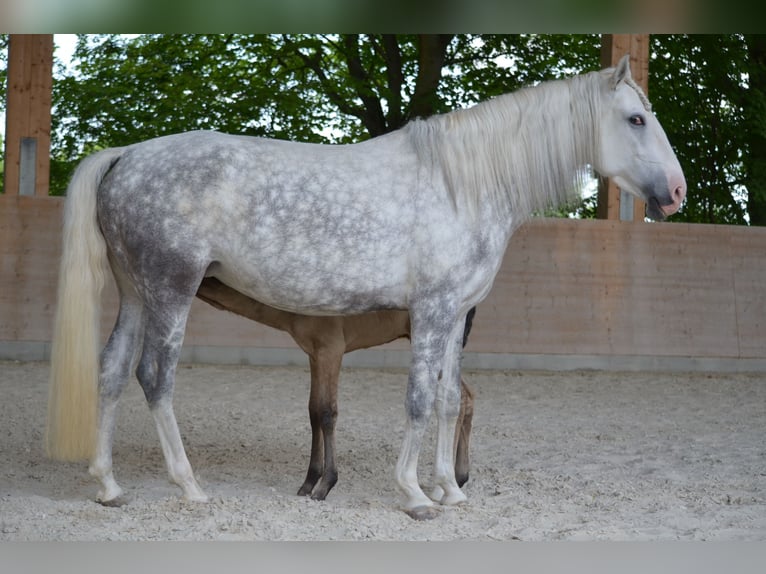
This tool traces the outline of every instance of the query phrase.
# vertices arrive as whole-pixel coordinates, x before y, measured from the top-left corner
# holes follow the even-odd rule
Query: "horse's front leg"
[[[473,393],[461,378],[461,392],[460,409],[455,428],[453,458],[455,475],[457,484],[460,488],[468,481],[470,468],[469,445],[473,414]],[[435,501],[442,501],[445,495],[444,490],[436,484],[429,496]]]
[[[437,515],[433,500],[425,495],[418,482],[417,471],[418,459],[424,434],[435,405],[439,424],[437,432],[437,448],[434,472],[436,487],[443,490],[439,501],[445,504],[456,504],[465,500],[465,496],[460,490],[455,479],[453,453],[455,428],[460,405],[459,370],[459,350],[462,337],[464,316],[457,322],[428,313],[421,317],[414,311],[412,325],[412,363],[410,368],[406,401],[407,421],[403,444],[396,467],[397,481],[406,498],[404,508],[406,513],[416,519],[430,519]]]
[[[422,490],[418,482],[417,469],[418,459],[424,434],[432,408],[435,392],[425,371],[426,367],[420,363],[417,359],[413,358],[413,363],[410,368],[406,403],[407,417],[403,443],[395,469],[397,482],[405,497],[403,508],[406,513],[414,519],[421,520],[435,518],[438,513],[433,507],[434,503]]]
[[[455,470],[455,451],[457,432],[457,422],[460,414],[461,396],[461,383],[460,370],[461,348],[459,344],[462,337],[462,328],[457,332],[453,332],[448,342],[441,370],[437,379],[436,393],[437,435],[436,454],[434,470],[434,490],[431,495],[433,499],[445,505],[455,505],[466,501],[466,495],[461,491],[456,479]]]

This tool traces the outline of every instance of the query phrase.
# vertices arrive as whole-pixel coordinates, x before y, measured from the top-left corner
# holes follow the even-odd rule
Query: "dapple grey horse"
[[[187,458],[172,406],[173,387],[189,309],[202,279],[212,277],[245,295],[275,308],[306,315],[350,315],[377,310],[406,309],[410,314],[412,358],[406,392],[404,440],[394,473],[404,497],[403,510],[417,520],[438,515],[438,504],[455,505],[467,500],[453,474],[453,441],[460,400],[461,343],[467,311],[482,301],[490,290],[512,233],[534,213],[569,201],[580,191],[587,168],[612,179],[623,189],[647,201],[647,215],[659,220],[679,209],[687,189],[680,165],[644,94],[632,79],[627,56],[614,68],[543,83],[460,110],[412,122],[399,130],[361,143],[335,146],[297,143],[208,132],[182,133],[95,153],[79,164],[68,189],[65,207],[63,250],[54,333],[46,442],[48,455],[62,459],[91,458],[90,471],[101,483],[100,500],[109,501],[122,492],[113,475],[111,447],[117,403],[121,392],[135,371],[154,417],[170,477],[190,500],[206,500]],[[121,295],[118,319],[98,363],[98,302],[107,262]],[[424,433],[433,413],[437,420],[433,499],[422,491],[416,471]]]

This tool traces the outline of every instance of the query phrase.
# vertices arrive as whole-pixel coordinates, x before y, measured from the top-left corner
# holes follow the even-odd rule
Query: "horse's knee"
[[[408,385],[405,403],[406,413],[410,421],[414,422],[418,421],[427,422],[430,417],[433,410],[435,399],[435,389],[430,386],[427,381],[421,380],[413,380],[412,377]]]
[[[405,407],[407,416],[411,422],[427,422],[433,410],[433,401],[421,396],[408,396]]]
[[[329,405],[321,410],[320,415],[319,421],[323,429],[334,429],[337,419],[338,413],[336,405]]]

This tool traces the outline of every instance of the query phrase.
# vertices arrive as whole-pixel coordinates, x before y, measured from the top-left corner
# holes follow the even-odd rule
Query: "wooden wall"
[[[507,357],[538,357],[540,366],[553,365],[565,357],[632,357],[655,361],[664,357],[707,361],[712,368],[721,361],[747,361],[759,367],[766,364],[766,288],[766,229],[723,226],[541,219],[530,222],[514,235],[492,292],[479,307],[466,357],[481,357],[471,365],[508,367]],[[0,196],[0,358],[46,358],[49,345],[58,267],[62,199],[43,197]],[[293,362],[302,355],[287,335],[195,302],[186,336],[187,360],[222,362]],[[399,341],[367,354],[367,364],[378,365],[406,363],[407,341]],[[107,336],[115,315],[116,300],[113,287],[106,292],[103,337]]]
[[[53,47],[53,34],[11,34],[9,38],[5,146],[5,171],[4,175],[5,193],[26,195],[47,196],[49,190]],[[29,155],[26,173],[22,173],[23,148]]]

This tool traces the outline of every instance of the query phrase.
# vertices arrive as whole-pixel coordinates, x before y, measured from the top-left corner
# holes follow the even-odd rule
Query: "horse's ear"
[[[627,79],[631,79],[630,62],[630,58],[629,54],[625,54],[620,60],[615,69],[612,77],[611,84],[612,89],[614,89],[618,86],[620,82]]]

